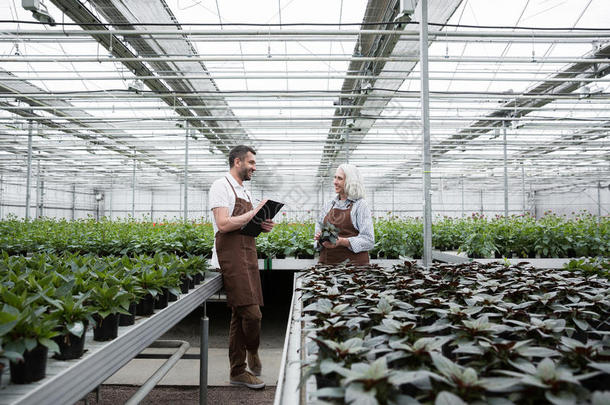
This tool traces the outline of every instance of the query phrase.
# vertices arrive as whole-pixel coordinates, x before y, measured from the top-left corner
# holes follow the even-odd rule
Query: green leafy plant
[[[319,242],[322,243],[326,241],[332,244],[336,243],[339,237],[340,230],[336,226],[329,222],[324,222],[321,227],[320,234]]]
[[[99,315],[100,318],[106,318],[108,315],[121,313],[122,314],[129,315],[128,309],[129,307],[129,294],[118,285],[108,285],[106,281],[101,284],[95,284],[91,286],[90,302],[95,314]]]
[[[54,298],[44,297],[50,305],[50,315],[58,324],[57,330],[59,335],[65,335],[69,333],[81,338],[86,331],[86,324],[93,324],[93,320],[92,315],[94,310],[91,306],[87,306],[86,302],[89,298],[89,294],[82,294],[77,297],[70,295]]]
[[[22,357],[26,351],[30,351],[34,349],[39,345],[46,346],[50,352],[58,352],[59,348],[52,338],[57,335],[56,329],[58,325],[57,321],[50,316],[47,312],[47,307],[43,306],[37,307],[23,306],[17,308],[8,304],[4,304],[2,311],[4,319],[9,318],[9,322],[14,324],[9,330],[3,331],[2,340],[5,352],[10,352],[12,356],[19,355],[17,356]]]

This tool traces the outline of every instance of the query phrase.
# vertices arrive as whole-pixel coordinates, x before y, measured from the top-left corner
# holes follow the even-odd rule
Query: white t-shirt
[[[247,201],[252,201],[252,197],[246,188],[237,182],[230,173],[226,173],[225,176],[214,181],[209,191],[209,204],[210,210],[219,207],[227,207],[228,209],[229,215],[231,215],[235,206],[235,195],[226,179],[229,179],[238,197],[246,200]],[[211,264],[213,268],[220,268],[217,254],[215,241],[214,240],[213,253]],[[219,231],[213,213],[212,216],[212,222],[214,231],[214,235]]]

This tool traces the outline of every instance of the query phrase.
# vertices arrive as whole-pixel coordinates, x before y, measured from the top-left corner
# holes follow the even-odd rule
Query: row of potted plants
[[[119,327],[134,324],[136,315],[148,316],[153,314],[155,308],[160,309],[166,307],[169,301],[176,300],[181,293],[186,293],[203,279],[208,267],[206,258],[200,256],[180,257],[163,253],[152,256],[121,257],[68,254],[59,255],[47,254],[36,254],[30,257],[9,256],[5,251],[0,258],[0,342],[0,360],[10,361],[11,381],[15,383],[27,383],[44,378],[48,353],[54,353],[56,358],[63,360],[78,358],[83,354],[87,327],[93,327],[93,340],[106,341],[117,337]]]
[[[85,220],[73,221],[42,219],[27,222],[12,218],[0,222],[0,249],[12,254],[26,254],[36,252],[59,253],[63,252],[90,253],[101,255],[125,255],[152,254],[163,252],[185,256],[190,254],[210,257],[214,239],[211,223],[154,223],[132,221]],[[463,251],[471,258],[486,257],[563,257],[608,256],[610,249],[610,217],[598,218],[584,212],[571,219],[548,213],[538,221],[529,215],[488,218],[475,214],[465,218],[437,218],[432,227],[433,248],[443,251]],[[376,244],[370,253],[373,258],[396,259],[402,257],[421,258],[423,247],[421,219],[389,216],[375,219]],[[282,258],[286,257],[313,258],[316,253],[313,246],[314,222],[300,223],[279,223],[271,233],[260,235],[257,239],[257,249],[261,258]]]
[[[450,404],[485,403],[506,405],[515,404],[610,404],[610,281],[606,278],[563,270],[537,270],[519,265],[489,264],[436,265],[427,270],[409,262],[390,270],[378,267],[318,266],[302,275],[299,291],[303,308],[300,314],[292,314],[302,320],[306,343],[304,347],[306,367],[300,386],[305,386],[310,377],[315,376],[316,389],[312,396],[327,403],[390,404]]]

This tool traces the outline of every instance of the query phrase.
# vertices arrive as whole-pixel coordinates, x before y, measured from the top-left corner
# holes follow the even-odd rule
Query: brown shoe
[[[247,371],[243,371],[245,372],[235,377],[230,377],[230,384],[237,385],[243,385],[249,388],[254,389],[261,389],[265,387],[265,383],[263,381]]]
[[[259,357],[257,352],[253,352],[247,351],[247,362],[248,366],[252,373],[256,376],[260,376],[262,372],[262,364]]]

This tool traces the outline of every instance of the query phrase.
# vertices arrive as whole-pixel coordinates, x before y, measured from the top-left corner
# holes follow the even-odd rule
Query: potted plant
[[[94,323],[92,316],[94,309],[90,306],[86,305],[86,301],[89,297],[89,292],[75,297],[70,294],[63,297],[55,298],[44,297],[51,306],[51,317],[57,321],[58,325],[57,329],[58,335],[53,339],[59,345],[59,353],[55,354],[55,359],[66,360],[80,358],[84,351],[85,337],[87,326]]]
[[[156,297],[162,292],[162,289],[165,282],[165,277],[161,271],[153,269],[151,265],[145,265],[141,270],[135,274],[135,278],[139,287],[142,289],[145,294],[140,300],[137,305],[136,311],[136,315],[147,316],[154,314],[154,306]]]
[[[197,284],[201,283],[205,278],[205,274],[208,269],[208,263],[206,259],[202,256],[194,255],[188,255],[187,259],[184,260],[185,269],[187,273],[191,275],[194,280],[194,283]]]
[[[109,285],[106,281],[100,284],[92,282],[90,300],[94,310],[93,318],[94,320],[94,340],[99,341],[104,341],[111,340],[117,337],[118,333],[119,319],[119,314],[130,314],[127,310],[129,307],[129,294],[118,285]]]
[[[11,354],[10,365],[11,381],[16,384],[25,384],[40,380],[45,377],[48,351],[55,352],[60,351],[57,345],[52,339],[56,334],[57,321],[48,314],[46,306],[28,306],[27,303],[20,309],[5,303],[2,309],[2,319],[9,320],[8,324],[3,324],[2,331],[2,340],[5,353]]]
[[[129,302],[129,305],[127,310],[128,314],[119,313],[119,326],[127,326],[135,324],[135,319],[137,307],[137,303],[144,297],[145,293],[143,289],[139,285],[133,271],[128,271],[120,278],[119,282],[121,287],[127,294]]]
[[[2,385],[2,376],[5,368],[9,362],[16,362],[24,360],[18,353],[10,351],[5,351],[2,347],[0,339],[0,388]]]
[[[335,244],[339,237],[340,230],[334,225],[328,222],[324,222],[321,229],[320,234],[319,243],[321,244],[326,241],[330,242],[331,244]]]

